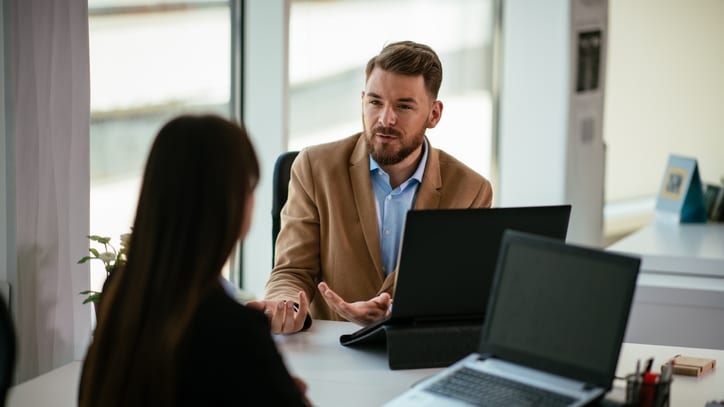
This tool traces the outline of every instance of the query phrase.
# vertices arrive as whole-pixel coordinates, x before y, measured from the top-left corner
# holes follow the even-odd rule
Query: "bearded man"
[[[442,65],[437,55],[429,46],[409,41],[388,44],[367,63],[365,89],[362,93],[362,132],[338,141],[306,148],[299,153],[292,167],[288,199],[281,213],[281,228],[276,242],[274,267],[266,286],[264,300],[249,302],[249,306],[264,310],[270,319],[273,333],[294,333],[310,325],[311,319],[348,320],[364,326],[386,316],[391,309],[398,252],[406,213],[411,209],[491,207],[492,189],[488,180],[442,150],[433,148],[425,135],[426,129],[434,128],[442,118],[443,104],[437,97],[442,79]],[[441,278],[445,278],[445,270],[440,270]]]

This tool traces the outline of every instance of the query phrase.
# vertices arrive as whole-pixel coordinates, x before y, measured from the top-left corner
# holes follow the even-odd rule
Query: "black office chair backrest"
[[[288,194],[288,188],[292,163],[298,154],[298,151],[290,151],[281,154],[277,159],[275,163],[273,177],[273,191],[272,214],[272,268],[274,264],[275,250],[276,241],[281,225],[280,213],[287,200]]]
[[[0,406],[4,406],[8,390],[12,383],[14,374],[16,354],[16,342],[15,331],[13,321],[6,303],[4,299],[0,295]]]

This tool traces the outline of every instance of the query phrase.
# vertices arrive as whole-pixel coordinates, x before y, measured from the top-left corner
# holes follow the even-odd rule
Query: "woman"
[[[228,296],[221,285],[221,270],[237,241],[245,236],[250,226],[253,203],[253,191],[259,176],[258,164],[251,142],[243,128],[222,118],[208,116],[182,116],[170,121],[158,133],[147,161],[125,268],[116,272],[103,295],[99,321],[84,364],[79,392],[79,406],[242,405],[254,400],[263,400],[264,405],[305,405],[304,384],[289,375],[271,337],[268,320],[261,312],[245,307]]]

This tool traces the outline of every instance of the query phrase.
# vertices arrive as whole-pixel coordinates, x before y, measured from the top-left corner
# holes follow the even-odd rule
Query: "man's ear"
[[[430,129],[436,127],[441,118],[443,109],[443,105],[441,101],[437,100],[433,102],[431,111],[429,115],[426,127]]]

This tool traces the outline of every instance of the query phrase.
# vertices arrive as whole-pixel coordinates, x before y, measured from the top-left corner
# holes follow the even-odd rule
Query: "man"
[[[434,51],[426,45],[405,41],[388,45],[367,63],[365,89],[362,93],[363,132],[338,141],[307,148],[300,153],[292,167],[288,201],[281,213],[282,225],[277,239],[275,265],[266,287],[265,300],[247,304],[263,310],[270,319],[273,333],[295,333],[310,323],[308,312],[315,319],[349,320],[365,326],[389,313],[395,278],[395,268],[406,211],[410,209],[490,207],[492,199],[491,185],[487,180],[445,152],[433,148],[425,136],[426,129],[434,128],[442,117],[443,103],[436,99],[442,78],[442,66]]]

